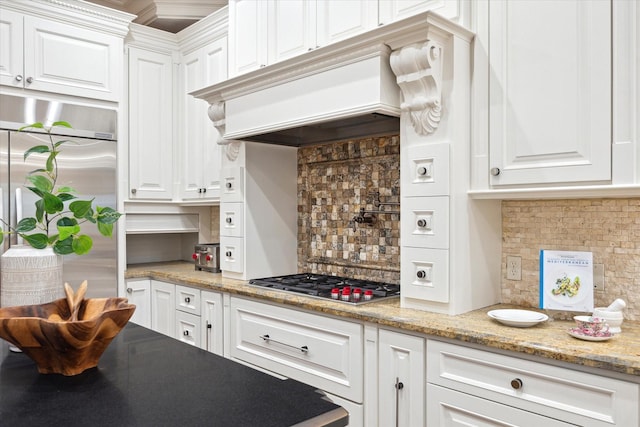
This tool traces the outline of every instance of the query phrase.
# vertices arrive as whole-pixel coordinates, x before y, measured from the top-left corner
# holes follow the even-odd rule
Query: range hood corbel
[[[209,116],[222,136],[218,144],[227,144],[227,156],[232,150],[234,140],[246,140],[293,146],[338,141],[358,137],[399,134],[401,113],[405,113],[416,133],[426,135],[433,133],[439,125],[442,114],[443,55],[447,54],[452,34],[471,40],[473,34],[457,24],[432,12],[425,12],[406,19],[382,26],[368,32],[259,69],[191,93],[195,97],[206,100],[210,104]]]

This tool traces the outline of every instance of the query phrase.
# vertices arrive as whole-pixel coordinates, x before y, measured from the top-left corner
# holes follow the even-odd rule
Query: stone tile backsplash
[[[539,263],[539,253],[540,249],[587,251],[593,252],[594,264],[604,264],[605,276],[605,290],[594,294],[595,306],[607,306],[617,298],[623,298],[628,305],[624,313],[626,319],[640,320],[640,199],[580,199],[568,200],[502,201],[503,240],[502,259],[502,302],[531,307],[538,307]],[[522,260],[522,281],[506,280],[506,259],[508,255],[520,256]]]
[[[381,202],[400,202],[400,175],[399,136],[387,136],[304,147],[298,149],[298,270],[317,273],[343,275],[358,278],[367,278],[399,284],[400,250],[400,223],[398,214],[377,214],[375,223],[371,225],[354,223],[353,219],[361,209],[374,210],[375,193],[379,192]],[[384,207],[397,212],[398,207]]]

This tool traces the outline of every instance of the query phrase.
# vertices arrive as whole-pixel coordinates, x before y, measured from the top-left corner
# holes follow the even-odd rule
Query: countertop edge
[[[623,334],[605,342],[591,342],[578,340],[568,335],[565,331],[573,326],[572,322],[553,319],[530,328],[512,328],[497,323],[486,315],[487,310],[499,308],[518,308],[511,305],[500,304],[453,316],[400,307],[399,299],[386,300],[357,306],[252,286],[246,281],[225,278],[220,274],[195,271],[193,264],[184,262],[129,266],[125,274],[125,279],[145,278],[169,282],[179,285],[192,286],[205,290],[216,291],[318,313],[322,313],[336,317],[361,321],[436,338],[443,338],[487,347],[493,349],[513,352],[602,370],[625,375],[640,376],[640,323],[627,321],[623,325]],[[626,344],[616,342],[624,338]],[[531,310],[527,307],[518,307]]]

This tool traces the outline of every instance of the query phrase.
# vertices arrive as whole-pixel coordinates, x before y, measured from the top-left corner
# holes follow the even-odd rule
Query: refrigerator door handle
[[[20,188],[16,188],[15,192],[16,210],[16,226],[23,218],[23,214],[22,193],[22,189]],[[23,245],[23,238],[18,235],[16,235],[17,239],[17,245]]]

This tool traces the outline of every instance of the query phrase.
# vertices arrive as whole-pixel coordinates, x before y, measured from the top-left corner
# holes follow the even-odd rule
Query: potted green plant
[[[8,231],[0,230],[0,243],[2,243],[5,234],[15,233],[21,237],[32,247],[36,249],[52,248],[54,253],[60,255],[73,254],[82,255],[90,252],[93,242],[91,237],[82,233],[82,227],[86,222],[95,224],[101,235],[111,237],[114,225],[122,215],[111,207],[94,206],[94,199],[86,200],[79,200],[73,187],[57,185],[58,177],[58,166],[57,159],[62,147],[68,140],[54,141],[52,130],[56,126],[72,128],[70,124],[64,121],[57,121],[47,128],[39,122],[22,127],[20,131],[31,128],[42,129],[48,134],[50,144],[33,146],[24,153],[24,160],[35,153],[48,155],[43,168],[34,169],[26,176],[26,188],[37,196],[35,216],[21,219],[14,229],[5,223]]]

